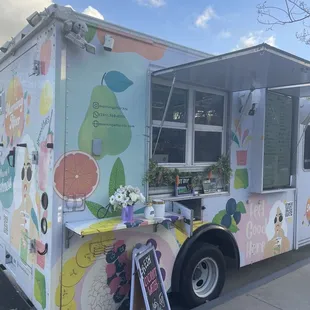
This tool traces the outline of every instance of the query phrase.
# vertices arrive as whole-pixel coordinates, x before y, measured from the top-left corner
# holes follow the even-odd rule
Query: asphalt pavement
[[[195,309],[196,310],[223,310],[227,309],[234,310],[259,310],[301,310],[310,309],[310,295],[309,290],[310,268],[310,246],[305,246],[296,251],[292,251],[264,261],[242,268],[238,271],[229,271],[227,275],[227,279],[221,296],[217,299]],[[17,286],[14,286],[7,276],[7,272],[0,271],[0,310],[25,310],[34,309],[27,302]],[[179,305],[176,298],[171,304],[172,310],[189,310]],[[298,308],[298,305],[303,306]]]

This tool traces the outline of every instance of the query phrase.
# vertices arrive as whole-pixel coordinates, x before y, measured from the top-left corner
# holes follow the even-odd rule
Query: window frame
[[[185,163],[158,163],[158,165],[169,168],[182,168],[189,171],[200,171],[216,162],[195,162],[194,157],[195,135],[195,131],[222,132],[221,154],[224,154],[226,150],[227,136],[228,117],[227,113],[228,109],[228,103],[229,93],[215,89],[208,88],[180,83],[176,81],[174,87],[186,90],[188,92],[187,101],[187,121],[184,127],[184,123],[170,122],[164,121],[163,128],[179,129],[186,130],[185,149]],[[195,116],[195,91],[196,92],[208,93],[222,96],[224,97],[223,118],[223,126],[218,126],[195,124],[194,114]],[[171,87],[172,82],[154,77],[151,80],[150,109],[150,158],[152,158],[153,152],[153,127],[160,127],[161,121],[153,121],[152,116],[152,88],[153,84]]]

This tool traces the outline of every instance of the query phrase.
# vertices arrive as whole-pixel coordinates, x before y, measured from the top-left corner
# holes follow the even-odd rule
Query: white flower
[[[137,193],[132,192],[132,194],[131,192],[129,196],[130,198],[133,202],[137,202],[139,198],[139,195],[135,194]]]
[[[140,195],[139,199],[143,204],[145,202],[145,198],[143,194],[141,192],[140,194],[139,197]]]
[[[127,185],[127,189],[129,192],[133,192],[134,190],[134,189],[130,184],[128,187]]]
[[[115,198],[113,194],[112,196],[111,196],[109,201],[111,205],[114,205],[115,203]]]

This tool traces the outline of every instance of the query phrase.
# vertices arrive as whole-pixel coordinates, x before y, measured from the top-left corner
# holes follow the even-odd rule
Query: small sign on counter
[[[175,186],[175,196],[193,194],[193,190],[192,179],[191,177],[182,177],[178,176],[176,177]]]
[[[132,265],[132,276],[131,287],[130,306],[130,310],[171,310],[169,302],[160,270],[154,247],[150,244],[133,250]],[[144,305],[142,305],[141,292],[144,300]],[[139,281],[136,281],[138,277]],[[137,284],[140,283],[140,286]]]

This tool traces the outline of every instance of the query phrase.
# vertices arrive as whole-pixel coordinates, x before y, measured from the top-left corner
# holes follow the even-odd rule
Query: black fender
[[[239,269],[240,267],[240,257],[238,245],[235,238],[231,232],[225,227],[221,225],[210,223],[201,226],[195,230],[192,236],[185,241],[180,250],[175,261],[172,273],[172,281],[171,286],[172,292],[179,292],[179,287],[180,283],[183,264],[186,258],[190,252],[190,250],[195,243],[200,239],[202,239],[204,234],[212,232],[219,231],[223,234],[224,232],[225,239],[230,242],[233,248],[233,253],[235,258],[236,264],[236,268]]]

